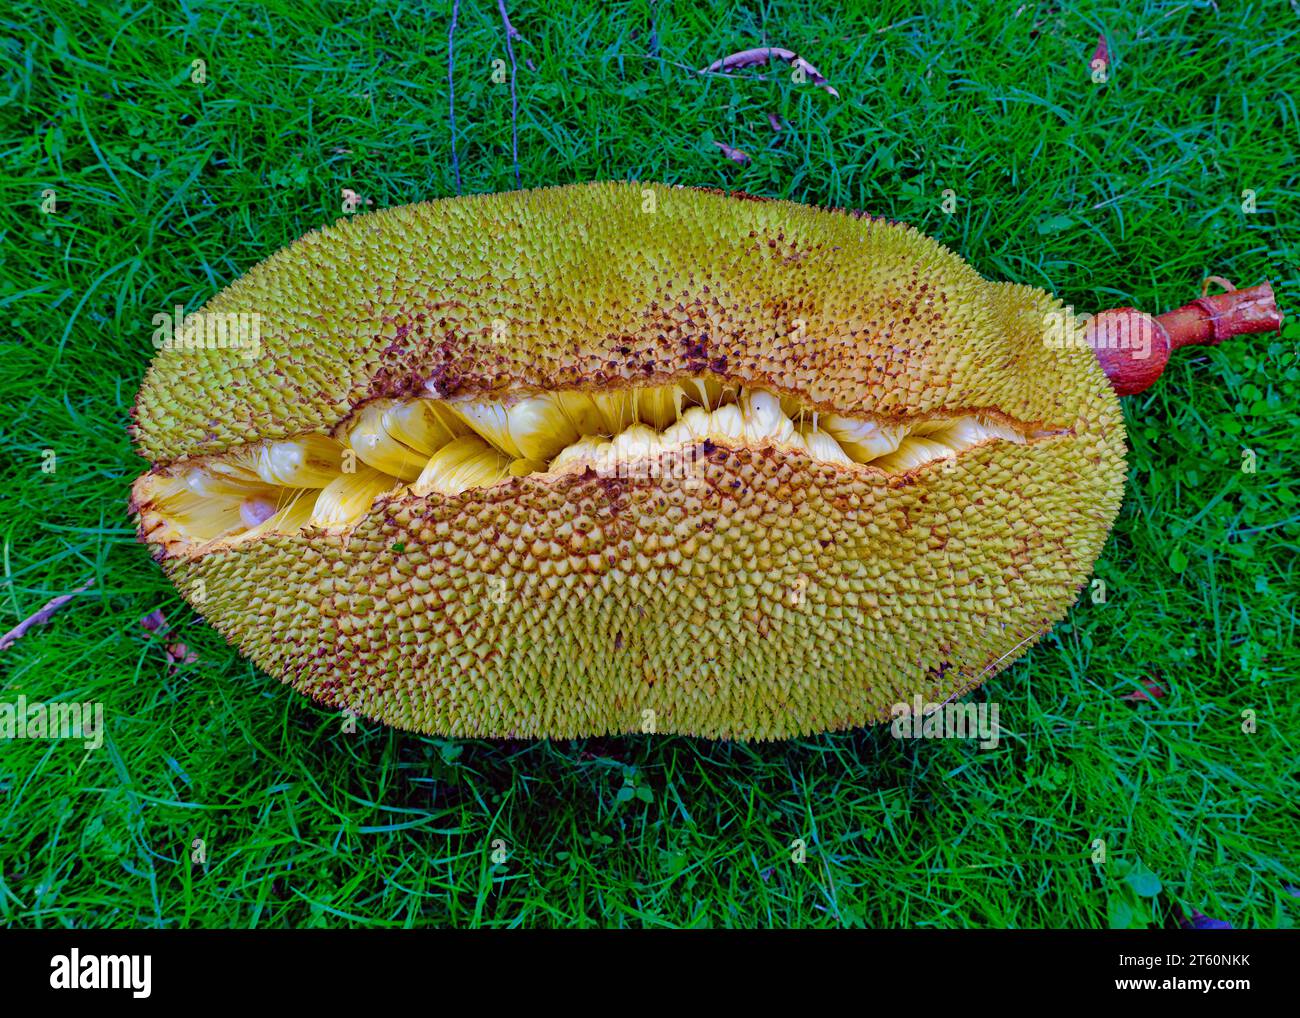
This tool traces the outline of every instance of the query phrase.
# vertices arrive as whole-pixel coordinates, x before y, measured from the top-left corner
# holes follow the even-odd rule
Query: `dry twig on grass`
[[[780,47],[758,47],[734,53],[715,61],[699,73],[725,73],[751,66],[766,66],[773,57],[789,64],[831,95],[838,98],[839,94],[817,68],[793,51]]]
[[[511,68],[511,77],[510,81],[512,105],[512,158],[517,187],[522,187],[518,159],[518,138],[517,115],[518,108],[516,83],[517,67],[513,47],[513,39],[520,38],[510,21],[504,0],[498,0],[498,7],[505,28],[507,52],[510,60]]]
[[[32,627],[48,623],[53,615],[72,600],[76,595],[90,588],[95,582],[93,578],[72,592],[52,599],[35,613],[22,621],[15,627],[0,638],[0,650],[6,649],[27,633]]]
[[[748,154],[741,150],[728,145],[722,142],[714,141],[714,145],[720,149],[726,158],[740,165],[747,165],[752,161]]]
[[[461,180],[459,170],[456,142],[455,107],[454,76],[454,34],[456,29],[459,11],[459,0],[453,0],[453,5],[448,40],[448,62],[449,102],[452,162],[457,194],[461,193]]]

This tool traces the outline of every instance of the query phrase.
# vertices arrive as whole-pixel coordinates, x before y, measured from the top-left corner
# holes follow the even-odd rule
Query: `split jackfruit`
[[[158,353],[136,403],[134,437],[153,468],[136,480],[131,499],[142,537],[194,607],[260,666],[321,702],[415,731],[462,736],[575,736],[651,730],[737,738],[779,738],[888,720],[896,702],[948,700],[1007,666],[1067,611],[1100,551],[1122,496],[1124,439],[1119,403],[1091,352],[1042,342],[1057,301],[1039,289],[987,282],[947,249],[905,226],[782,202],[753,202],[686,188],[608,183],[436,201],[348,219],[291,244],[216,296],[196,317],[255,323],[254,347],[179,343]]]

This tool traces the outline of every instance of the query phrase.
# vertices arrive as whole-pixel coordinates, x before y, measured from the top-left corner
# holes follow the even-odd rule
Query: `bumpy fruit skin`
[[[1122,498],[1124,434],[1118,401],[1089,349],[1054,349],[1042,341],[1056,298],[1033,288],[986,282],[952,252],[907,227],[784,202],[756,202],[658,185],[607,183],[429,202],[355,218],[305,237],[256,267],[212,300],[205,310],[260,312],[262,356],[247,362],[231,351],[161,352],[139,396],[135,434],[142,453],[158,465],[247,442],[329,430],[366,398],[417,393],[429,379],[443,396],[650,384],[707,372],[796,396],[815,409],[886,420],[931,413],[990,413],[1048,433],[1024,445],[996,441],[901,475],[815,462],[797,451],[709,442],[697,450],[704,468],[693,478],[532,475],[450,497],[388,498],[347,534],[312,530],[194,556],[163,556],[163,566],[189,601],[258,665],[312,697],[406,729],[461,736],[577,736],[651,730],[731,738],[779,738],[888,720],[895,702],[948,700],[1005,667],[1066,613],[1100,552]]]

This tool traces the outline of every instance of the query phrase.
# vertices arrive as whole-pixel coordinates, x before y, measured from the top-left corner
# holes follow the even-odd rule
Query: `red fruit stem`
[[[1227,287],[1227,291],[1213,296],[1206,295],[1182,307],[1154,317],[1132,308],[1118,308],[1101,312],[1088,323],[1086,332],[1088,340],[1117,393],[1129,396],[1149,388],[1161,375],[1173,350],[1186,345],[1215,345],[1232,336],[1280,330],[1283,320],[1269,282],[1238,290],[1217,276],[1205,283],[1215,281]]]
[[[1270,284],[1265,282],[1254,287],[1207,296],[1175,310],[1157,316],[1156,320],[1167,332],[1172,350],[1184,345],[1209,344],[1213,346],[1234,335],[1280,330],[1283,319]]]

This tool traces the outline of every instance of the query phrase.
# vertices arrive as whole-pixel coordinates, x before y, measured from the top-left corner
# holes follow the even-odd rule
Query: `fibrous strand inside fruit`
[[[379,496],[405,493],[452,496],[510,478],[587,470],[632,477],[675,453],[688,453],[705,441],[779,446],[827,463],[902,473],[992,440],[1026,443],[1022,430],[982,415],[924,418],[888,423],[808,410],[798,400],[708,376],[666,385],[605,391],[560,391],[495,402],[417,398],[372,401],[359,408],[332,436],[314,434],[236,447],[219,456],[184,462],[153,471],[137,482],[135,499],[149,541],[190,551],[219,542],[241,541],[313,527],[349,527],[365,516]],[[691,456],[682,454],[676,468],[690,472]]]

